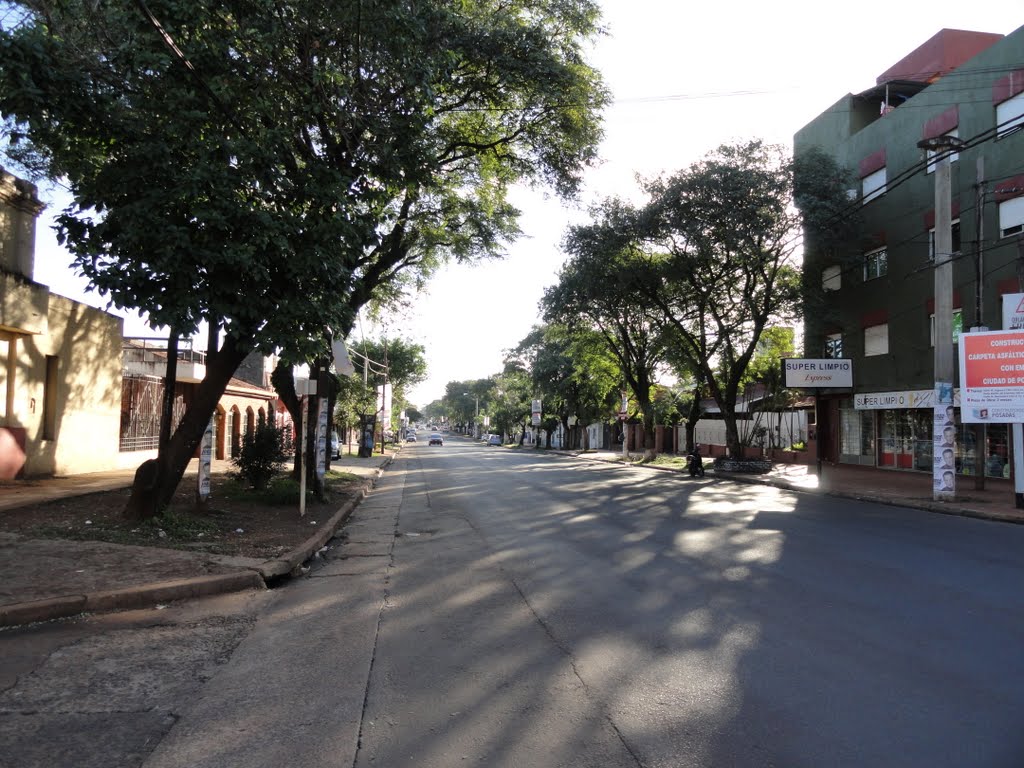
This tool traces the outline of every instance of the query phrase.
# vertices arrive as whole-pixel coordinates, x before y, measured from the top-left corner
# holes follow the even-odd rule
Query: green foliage
[[[528,375],[534,393],[542,398],[545,413],[554,415],[565,424],[570,416],[575,416],[584,424],[607,418],[613,410],[618,394],[618,384],[621,379],[618,363],[600,334],[581,325],[565,325],[555,323],[536,327],[516,347],[506,354],[506,370],[522,371]],[[530,404],[528,399],[524,404],[528,416]]]
[[[593,210],[595,221],[591,224],[571,227],[565,239],[565,248],[571,256],[560,273],[558,284],[546,291],[542,302],[546,321],[589,331],[602,341],[607,351],[616,361],[618,370],[642,413],[645,430],[653,441],[654,414],[650,396],[658,368],[666,359],[668,337],[664,334],[660,309],[644,298],[655,275],[656,260],[637,247],[637,213],[620,201],[609,200]]]
[[[207,317],[222,322],[227,333],[302,360],[324,350],[323,326],[347,333],[359,308],[406,273],[429,274],[446,260],[498,255],[504,239],[516,235],[516,211],[506,200],[508,186],[520,179],[542,180],[567,195],[577,187],[582,168],[594,159],[600,134],[596,115],[608,98],[596,71],[582,63],[583,44],[597,33],[597,6],[586,0],[478,2],[470,13],[445,3],[386,0],[369,5],[351,0],[221,5],[195,1],[150,3],[150,9],[176,40],[180,56],[134,6],[70,1],[60,4],[14,3],[27,10],[24,24],[0,31],[0,108],[11,138],[26,139],[53,178],[66,177],[75,202],[59,218],[60,236],[85,276],[118,307],[136,308],[187,336]]]
[[[481,0],[469,3],[338,0],[253,0],[247,3],[156,0],[146,3],[156,23],[135,4],[21,0],[0,23],[0,114],[4,139],[28,147],[40,173],[66,184],[74,200],[57,218],[58,237],[90,284],[118,308],[138,309],[184,336],[193,335],[204,320],[221,329],[240,357],[251,350],[278,351],[284,363],[305,363],[329,356],[329,339],[348,336],[360,308],[389,296],[402,281],[423,281],[445,263],[499,257],[520,230],[507,192],[517,182],[545,184],[564,197],[574,193],[601,140],[599,116],[610,96],[584,54],[600,30],[594,0]],[[176,476],[161,478],[157,496],[172,492],[228,378],[210,376],[181,422],[186,433],[173,440]]]
[[[263,491],[276,472],[280,470],[287,457],[283,449],[282,433],[275,426],[260,419],[252,433],[243,435],[242,443],[239,455],[232,460],[234,465],[238,468],[240,476],[254,489]]]

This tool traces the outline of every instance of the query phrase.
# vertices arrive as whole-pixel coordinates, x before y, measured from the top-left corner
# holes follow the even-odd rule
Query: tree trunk
[[[730,407],[721,407],[720,405],[724,424],[726,429],[726,437],[727,447],[730,458],[737,459],[743,459],[743,447],[740,439],[735,411]]]
[[[278,362],[271,376],[271,383],[290,414],[296,434],[293,444],[294,453],[293,460],[292,479],[298,482],[301,457],[301,441],[303,417],[300,399],[295,389],[293,365]]]
[[[177,357],[179,336],[173,329],[169,334],[166,352],[167,356],[165,369],[164,390],[161,413],[160,429],[158,441],[158,461],[170,438],[173,418],[176,384]]]
[[[140,520],[156,516],[169,504],[191,459],[194,455],[208,424],[231,377],[251,350],[250,346],[230,338],[225,341],[223,348],[211,359],[207,359],[207,375],[197,388],[194,398],[158,460],[147,460],[137,470],[124,514],[129,519]]]
[[[644,409],[642,422],[643,428],[644,456],[644,461],[651,461],[655,459],[657,454],[655,442],[655,420],[653,410],[649,403]]]

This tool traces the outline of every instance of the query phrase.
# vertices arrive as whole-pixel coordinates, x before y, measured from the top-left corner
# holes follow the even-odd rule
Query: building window
[[[864,255],[864,278],[865,282],[883,276],[887,274],[887,248],[881,248],[869,252]]]
[[[1008,425],[1004,424],[988,424],[986,428],[986,449],[985,474],[994,477],[1009,477],[1010,469],[1008,460],[1009,454]]]
[[[954,309],[952,320],[952,336],[951,343],[958,344],[960,334],[962,333],[962,309]],[[930,329],[929,334],[930,346],[934,348],[935,342],[935,314],[929,316]]]
[[[884,167],[862,178],[862,202],[866,203],[884,194],[886,190],[886,168]]]
[[[1004,201],[999,204],[999,218],[1000,236],[1005,237],[1020,233],[1024,230],[1024,196],[1020,196]]]
[[[843,356],[842,341],[842,336],[840,333],[826,334],[824,348],[824,357],[831,359],[841,359]]]
[[[824,291],[838,291],[841,287],[841,276],[842,268],[838,264],[824,268],[822,272],[822,287]]]
[[[864,357],[887,354],[889,350],[888,335],[888,323],[866,327],[864,330]]]
[[[46,356],[42,420],[44,440],[55,440],[57,431],[57,398],[59,363],[58,356]]]
[[[997,137],[1001,138],[1009,135],[1024,127],[1024,91],[996,106],[996,115]]]
[[[940,152],[936,150],[928,149],[926,151],[927,169],[926,173],[930,174],[934,172],[937,166]],[[950,164],[958,161],[959,157],[959,152],[953,151],[948,153],[948,156]],[[958,138],[958,129],[954,129],[942,135],[944,137]]]
[[[960,219],[954,219],[951,223],[952,250],[950,256],[955,257],[961,255],[961,238]],[[929,229],[929,260],[933,262],[935,255],[935,228]]]
[[[872,411],[858,411],[852,408],[840,406],[840,452],[843,460],[870,459],[874,457],[875,438],[874,431],[874,417]]]

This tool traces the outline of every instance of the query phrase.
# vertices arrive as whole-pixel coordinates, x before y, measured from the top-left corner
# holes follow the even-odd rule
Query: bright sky
[[[511,247],[505,260],[472,267],[451,267],[440,273],[403,316],[388,322],[388,335],[409,338],[426,346],[429,378],[411,393],[411,400],[420,407],[443,396],[448,381],[484,378],[500,371],[503,350],[516,346],[538,320],[538,303],[545,288],[555,282],[564,257],[558,246],[568,224],[586,220],[585,206],[610,195],[636,196],[635,174],[647,177],[684,168],[719,144],[756,137],[790,146],[795,132],[847,93],[872,88],[878,75],[944,27],[1008,34],[1024,23],[1024,0],[932,0],[928,2],[869,0],[843,6],[812,0],[730,0],[711,4],[673,0],[602,0],[607,36],[597,45],[591,60],[602,72],[615,100],[605,115],[605,139],[601,147],[602,165],[588,173],[580,207],[566,207],[539,194],[521,190],[513,199],[523,212],[521,227],[525,236]],[[43,215],[37,236],[36,279],[56,292],[103,307],[100,297],[83,294],[82,281],[69,273],[69,259],[57,245]],[[146,326],[137,319],[126,320],[125,335],[146,335]]]

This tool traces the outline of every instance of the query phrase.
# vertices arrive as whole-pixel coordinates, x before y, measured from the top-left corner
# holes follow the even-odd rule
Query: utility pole
[[[976,310],[974,327],[970,328],[972,332],[989,330],[984,324],[983,300],[984,252],[982,245],[983,238],[984,204],[985,197],[984,178],[984,157],[979,155],[976,162],[975,249],[975,304]],[[985,489],[985,471],[987,451],[983,449],[986,445],[987,425],[975,422],[973,429],[975,440],[975,490]]]
[[[955,469],[946,469],[939,460],[945,448],[952,448],[955,457],[955,430],[944,430],[946,406],[953,404],[954,367],[952,337],[952,257],[950,152],[962,146],[962,140],[949,136],[940,136],[918,142],[918,146],[926,151],[935,152],[934,159],[935,208],[934,265],[934,388],[935,397],[933,421],[933,500],[950,501],[955,499]]]

